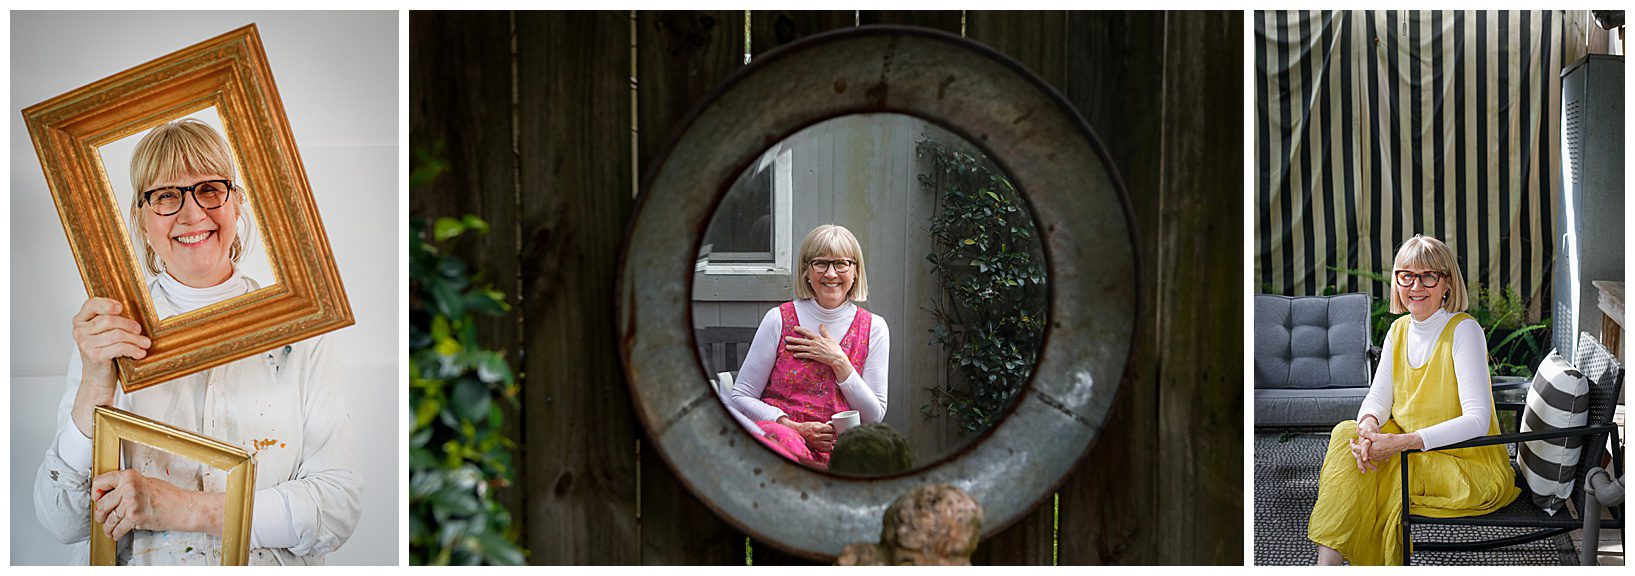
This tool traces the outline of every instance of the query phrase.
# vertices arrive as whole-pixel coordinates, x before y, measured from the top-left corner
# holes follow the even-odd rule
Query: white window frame
[[[792,268],[791,262],[792,190],[792,149],[780,146],[762,156],[753,170],[759,171],[770,165],[773,171],[772,202],[773,221],[772,242],[773,262],[769,265],[765,263],[734,263],[710,261],[703,272],[707,275],[716,276],[769,275],[790,275]]]

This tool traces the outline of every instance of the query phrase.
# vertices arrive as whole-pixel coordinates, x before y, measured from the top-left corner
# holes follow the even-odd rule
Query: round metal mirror
[[[756,538],[807,558],[832,558],[847,544],[878,539],[882,512],[897,497],[923,484],[949,483],[971,494],[985,509],[984,536],[992,535],[1024,516],[1049,495],[1091,447],[1104,423],[1128,361],[1140,302],[1135,244],[1127,200],[1097,137],[1059,94],[1013,61],[978,44],[940,32],[900,27],[862,27],[815,36],[763,55],[728,80],[691,113],[665,155],[649,167],[622,258],[618,299],[621,349],[636,411],[659,453],[691,491],[733,525]],[[873,477],[841,476],[791,462],[751,437],[722,401],[700,354],[692,298],[711,221],[734,185],[780,143],[807,128],[841,116],[896,113],[931,123],[967,141],[1004,174],[1032,214],[1048,279],[1043,344],[1029,381],[1009,403],[1008,412],[968,443],[909,472]],[[926,340],[925,334],[901,334],[903,342]]]

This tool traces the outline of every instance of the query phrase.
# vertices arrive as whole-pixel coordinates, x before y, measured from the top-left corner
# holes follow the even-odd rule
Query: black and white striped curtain
[[[1537,307],[1548,295],[1553,259],[1553,214],[1558,192],[1563,13],[1559,11],[1264,11],[1256,14],[1256,280],[1258,291],[1297,295],[1360,291],[1384,297],[1385,284],[1336,271],[1342,268],[1388,273],[1396,245],[1417,232],[1441,238],[1458,254],[1468,285],[1495,288],[1510,285]]]

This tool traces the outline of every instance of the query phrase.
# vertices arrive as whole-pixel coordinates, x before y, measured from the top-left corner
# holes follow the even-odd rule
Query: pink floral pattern
[[[783,411],[791,419],[797,422],[827,422],[836,413],[851,410],[830,367],[815,361],[795,358],[786,348],[786,338],[801,336],[793,329],[799,325],[793,301],[780,305],[782,324],[776,359],[767,385],[762,394],[762,401]],[[787,426],[773,422],[757,422],[765,434],[762,440],[779,453],[794,460],[826,469],[830,453],[811,450],[799,433]],[[839,343],[856,372],[861,374],[868,355],[872,314],[859,307],[850,328]]]

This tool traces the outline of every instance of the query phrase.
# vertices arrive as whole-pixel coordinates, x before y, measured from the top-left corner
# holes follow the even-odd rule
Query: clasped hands
[[[1424,447],[1418,434],[1391,434],[1381,432],[1376,418],[1367,414],[1357,424],[1357,437],[1348,442],[1359,472],[1364,474],[1377,470],[1378,464],[1407,449],[1415,449]]]
[[[797,422],[785,416],[779,416],[777,422],[795,430],[805,441],[809,449],[815,452],[827,453],[832,451],[835,438],[834,430],[831,424],[823,422]]]
[[[165,480],[147,477],[132,468],[104,473],[93,478],[91,487],[96,519],[111,538],[118,540],[133,530],[200,532],[215,535],[221,535],[225,496],[221,493],[199,492],[180,488]]]
[[[849,359],[837,340],[833,339],[828,333],[825,325],[821,325],[818,332],[796,325],[793,330],[805,337],[787,337],[785,346],[794,358],[812,360],[829,366],[834,372],[836,382],[843,382],[849,379],[854,371]]]

